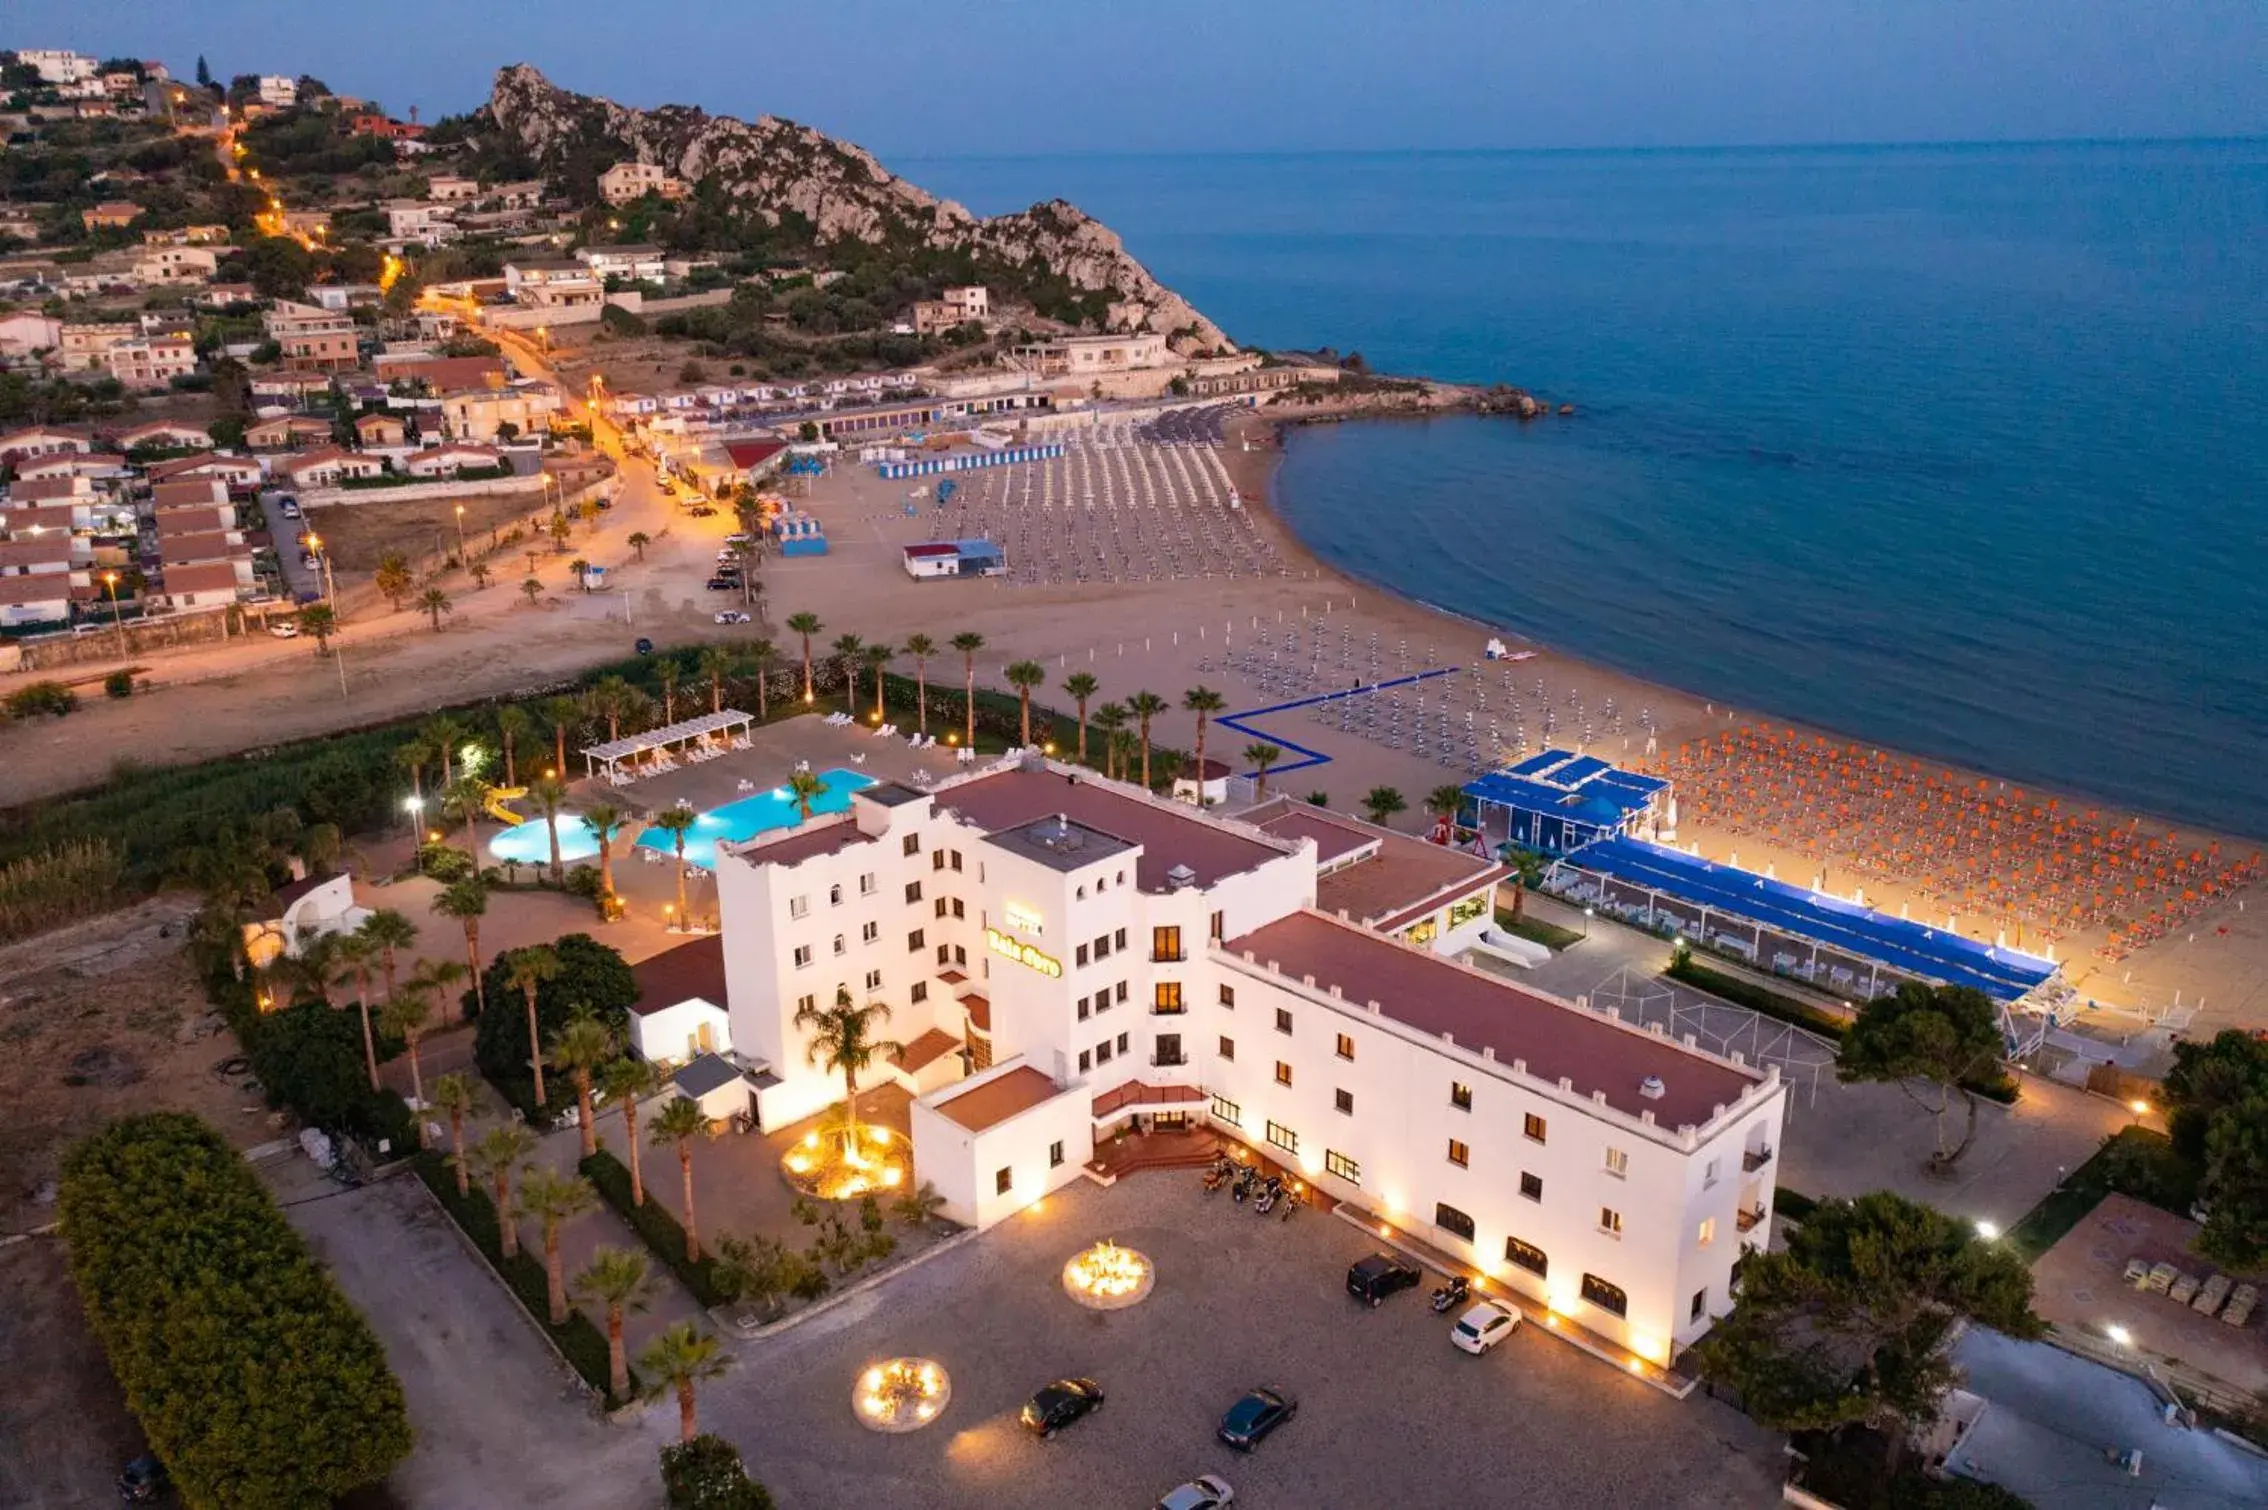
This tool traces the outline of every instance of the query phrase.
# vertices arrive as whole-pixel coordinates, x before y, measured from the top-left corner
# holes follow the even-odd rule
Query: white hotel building
[[[932,1182],[955,1220],[989,1226],[1078,1176],[1097,1143],[1136,1118],[1158,1127],[1209,1125],[1302,1172],[1321,1196],[1352,1204],[1497,1278],[1638,1355],[1665,1362],[1729,1308],[1733,1261],[1767,1232],[1786,1095],[1777,1075],[1515,985],[1454,960],[1490,922],[1498,869],[1479,859],[1283,799],[1224,820],[1073,768],[1027,758],[919,790],[887,783],[856,792],[851,809],[720,850],[716,873],[724,931],[639,966],[638,1049],[655,1060],[703,1059],[704,1104],[779,1129],[840,1099],[840,1076],[808,1062],[796,1010],[849,996],[888,1002],[904,1054],[870,1079],[910,1090],[915,1177]],[[717,1101],[720,1060],[740,1073]]]

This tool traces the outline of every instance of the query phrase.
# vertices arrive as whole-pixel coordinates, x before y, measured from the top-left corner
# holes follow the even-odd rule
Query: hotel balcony
[[[1747,1233],[1766,1221],[1767,1217],[1766,1208],[1760,1205],[1752,1208],[1745,1208],[1739,1211],[1736,1217],[1736,1225],[1739,1232]]]
[[[1177,1016],[1186,1015],[1186,1005],[1169,1005],[1153,1003],[1150,1009],[1150,1015],[1157,1016]]]
[[[1153,1055],[1150,1062],[1153,1067],[1179,1067],[1184,1066],[1189,1062],[1186,1056],[1180,1053],[1176,1053],[1169,1055],[1163,1054]]]
[[[1770,1163],[1774,1155],[1774,1150],[1767,1148],[1746,1150],[1742,1155],[1743,1173],[1755,1173]]]

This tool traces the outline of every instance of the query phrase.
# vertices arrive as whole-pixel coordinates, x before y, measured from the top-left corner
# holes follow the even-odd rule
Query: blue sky
[[[4,43],[158,56],[186,75],[201,51],[217,73],[300,71],[429,119],[477,104],[496,65],[529,60],[568,86],[635,104],[692,103],[723,114],[785,114],[892,155],[1704,145],[2268,134],[2268,17],[2259,0],[1503,0],[803,0],[392,0],[354,8],[294,0],[10,0]]]

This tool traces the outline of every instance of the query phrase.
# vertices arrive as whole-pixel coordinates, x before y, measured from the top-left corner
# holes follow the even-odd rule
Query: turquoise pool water
[[[688,862],[713,869],[718,842],[741,842],[769,830],[792,826],[800,820],[798,805],[784,785],[740,799],[700,815],[694,828],[686,833],[685,856]],[[819,773],[826,790],[812,801],[813,814],[847,812],[854,791],[873,784],[873,778],[855,771],[837,768]],[[636,840],[639,847],[669,854],[675,852],[672,835],[650,827]]]
[[[488,843],[491,854],[501,861],[543,866],[551,861],[546,821],[538,818],[502,830]],[[563,863],[595,858],[598,852],[597,843],[578,815],[562,812],[558,821],[560,852]]]

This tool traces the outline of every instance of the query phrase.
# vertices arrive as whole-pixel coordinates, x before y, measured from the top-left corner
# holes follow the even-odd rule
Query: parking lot
[[[1352,1226],[1308,1209],[1286,1224],[1202,1193],[1195,1173],[1151,1173],[1103,1190],[1081,1182],[999,1228],[793,1331],[741,1348],[739,1367],[703,1392],[702,1424],[731,1438],[782,1503],[1013,1507],[1146,1507],[1172,1485],[1206,1471],[1229,1479],[1240,1506],[1353,1507],[1447,1505],[1750,1507],[1778,1502],[1778,1439],[1704,1396],[1678,1403],[1529,1327],[1483,1358],[1456,1352],[1421,1288],[1368,1311],[1343,1292],[1345,1268],[1372,1248]],[[867,1363],[904,1354],[934,1358],[951,1374],[952,1401],[933,1426],[899,1437],[867,1433],[850,1412],[851,1387]],[[1159,1269],[1153,1295],[1127,1311],[1091,1313],[1063,1295],[1058,1273],[1068,1257],[1104,1236],[1147,1253]],[[1046,1443],[1027,1436],[1015,1416],[1035,1388],[1062,1375],[1091,1375],[1108,1391],[1107,1407]],[[1219,1413],[1254,1384],[1276,1385],[1299,1399],[1299,1414],[1248,1457],[1213,1440]]]

